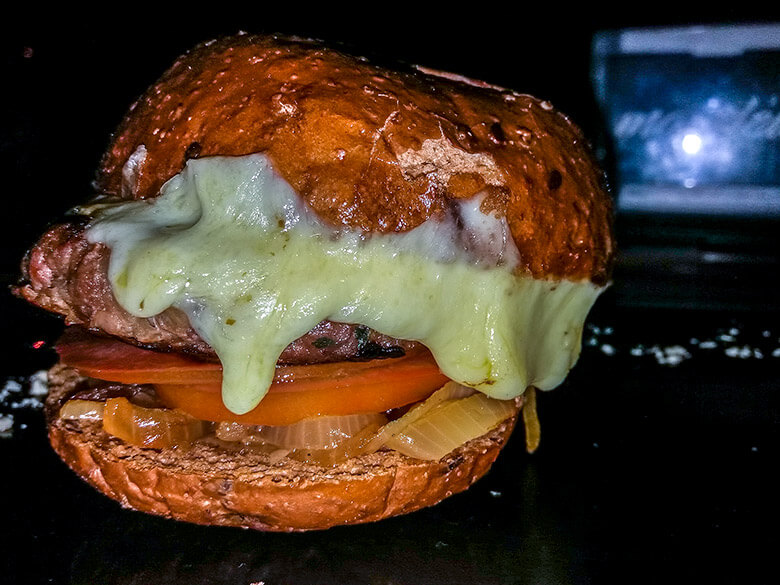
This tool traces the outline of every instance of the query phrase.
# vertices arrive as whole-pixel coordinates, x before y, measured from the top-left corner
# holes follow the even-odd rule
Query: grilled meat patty
[[[183,352],[203,360],[217,360],[216,354],[191,326],[185,313],[173,307],[151,318],[139,318],[125,311],[114,298],[108,276],[110,250],[104,245],[89,242],[86,237],[87,219],[76,217],[69,221],[52,226],[27,255],[23,263],[23,283],[14,290],[16,294],[41,308],[63,315],[67,323],[105,332],[134,344],[163,351]],[[361,325],[326,321],[321,322],[310,331],[290,344],[280,356],[279,363],[288,365],[398,356],[413,346],[414,342],[399,340],[381,334]]]

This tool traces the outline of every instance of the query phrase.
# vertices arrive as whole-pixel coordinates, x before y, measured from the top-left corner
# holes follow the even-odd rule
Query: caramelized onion
[[[261,439],[281,447],[297,449],[331,449],[351,438],[369,425],[380,426],[388,421],[386,416],[380,413],[373,414],[360,414],[341,416],[325,416],[309,418],[287,426],[266,426],[258,427],[256,432]]]
[[[228,442],[236,442],[246,444],[257,442],[254,431],[255,427],[235,422],[221,422],[216,424],[215,429],[215,434],[218,439]]]
[[[74,399],[66,402],[61,408],[59,414],[59,418],[65,420],[90,420],[97,421],[103,419],[104,408],[105,404],[101,401]]]
[[[339,444],[334,448],[324,449],[294,449],[287,455],[296,460],[314,463],[326,467],[331,467],[354,457],[374,452],[377,448],[372,440],[380,429],[381,425],[377,423],[371,423],[351,438]]]
[[[389,422],[384,413],[313,417],[287,426],[254,426],[229,422],[219,423],[215,429],[216,437],[225,441],[256,445],[281,458],[285,456],[326,466],[332,466],[357,456],[389,448],[418,459],[437,460],[468,441],[487,433],[514,413],[514,402],[496,400],[451,381],[397,419]],[[176,409],[145,408],[134,404],[125,398],[111,398],[104,403],[86,400],[70,400],[61,408],[60,417],[64,419],[102,420],[105,431],[131,444],[143,447],[164,448],[186,445],[206,434],[211,425]],[[535,417],[534,393],[529,389],[524,415],[527,435],[538,444],[538,421]]]
[[[280,448],[291,449],[331,449],[355,436],[367,426],[372,425],[377,428],[387,421],[387,417],[379,412],[374,414],[360,414],[340,416],[325,416],[308,418],[293,424],[282,426],[254,426],[237,423],[220,423],[216,429],[216,434],[219,439],[247,444],[269,443]]]
[[[490,398],[480,393],[465,398],[448,400],[437,405],[425,414],[388,439],[385,446],[398,451],[408,456],[425,460],[438,460],[463,444],[485,434],[512,415],[514,411],[514,400],[502,401]]]
[[[540,436],[541,434],[540,423],[537,412],[536,399],[536,391],[534,387],[530,387],[525,391],[522,412],[522,416],[525,429],[526,449],[528,453],[533,453],[538,447],[540,443]]]
[[[423,417],[434,408],[445,401],[463,398],[477,393],[472,389],[454,382],[449,382],[432,394],[429,398],[410,409],[406,414],[384,426],[372,441],[372,446],[373,450],[377,450],[383,446],[397,434],[402,432],[407,426],[415,422]]]
[[[103,427],[106,432],[136,446],[152,448],[164,448],[184,446],[207,433],[208,424],[180,411],[155,408],[146,408],[135,405],[125,398],[111,398],[106,401],[103,419]]]
[[[374,452],[385,447],[395,449],[409,456],[422,459],[437,460],[466,442],[487,433],[514,413],[514,401],[497,401],[456,383],[450,382],[421,403],[411,409],[401,417],[378,428],[370,425],[348,440],[338,445],[336,449],[306,450],[295,450],[290,453],[291,457],[328,466],[334,465],[356,456]]]

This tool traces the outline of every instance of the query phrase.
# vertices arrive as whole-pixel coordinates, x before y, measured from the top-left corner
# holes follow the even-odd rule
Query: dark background
[[[536,455],[527,455],[518,434],[488,476],[467,492],[427,511],[373,525],[298,535],[270,535],[185,525],[124,511],[77,480],[49,450],[39,409],[15,407],[13,436],[0,440],[6,542],[0,552],[0,574],[14,583],[360,583],[383,584],[458,583],[775,583],[777,496],[779,358],[771,355],[780,345],[776,222],[763,222],[758,228],[723,217],[698,226],[672,218],[616,218],[621,250],[613,284],[589,319],[581,360],[563,386],[539,399],[544,442]],[[51,220],[87,197],[98,159],[127,107],[182,52],[198,42],[237,31],[290,33],[344,43],[362,54],[449,70],[546,98],[580,125],[597,148],[605,142],[603,127],[589,80],[590,42],[595,31],[624,27],[761,21],[778,16],[732,7],[700,14],[647,7],[636,13],[568,13],[557,7],[512,13],[490,5],[436,10],[419,6],[339,5],[317,15],[293,4],[224,19],[228,6],[179,6],[167,16],[159,7],[124,6],[122,15],[44,14],[37,6],[8,14],[2,26],[2,91],[0,95],[0,187],[5,208],[1,221],[3,289],[16,282],[19,259]],[[20,380],[53,361],[50,343],[62,325],[0,292],[6,343],[4,375]],[[730,258],[714,265],[700,262],[703,245]],[[678,346],[689,354],[676,366],[660,358]]]

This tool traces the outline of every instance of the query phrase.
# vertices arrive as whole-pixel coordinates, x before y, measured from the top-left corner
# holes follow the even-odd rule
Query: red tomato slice
[[[359,367],[353,370],[348,367],[352,362],[319,365],[320,375],[309,375],[304,366],[301,377],[295,375],[296,366],[284,368],[290,375],[289,380],[280,379],[278,374],[268,393],[256,408],[243,415],[236,415],[225,407],[221,398],[221,386],[217,384],[156,384],[158,396],[170,407],[180,409],[199,419],[218,422],[225,421],[256,425],[287,425],[309,417],[325,415],[341,415],[381,412],[425,399],[434,391],[447,383],[448,378],[441,373],[431,355],[426,351],[419,354],[384,360],[374,360],[382,364],[355,362]],[[329,369],[333,375],[327,375]]]
[[[222,372],[221,364],[217,363],[199,361],[180,354],[154,351],[145,349],[110,338],[93,335],[78,327],[69,327],[55,345],[61,362],[78,370],[85,376],[128,384],[193,382],[202,383],[221,382]]]
[[[313,416],[380,412],[399,407],[424,399],[447,382],[448,378],[441,373],[430,352],[424,349],[410,353],[403,357],[355,362],[344,362],[298,366],[279,366],[269,392],[255,409],[243,415],[237,415],[225,408],[221,398],[221,365],[197,361],[175,354],[166,354],[138,348],[119,341],[83,335],[64,338],[56,345],[62,362],[91,377],[124,383],[153,383],[161,399],[171,408],[177,408],[201,420],[239,422],[258,425],[285,425]]]

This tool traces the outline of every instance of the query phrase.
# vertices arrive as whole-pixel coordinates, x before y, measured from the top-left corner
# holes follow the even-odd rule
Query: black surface
[[[695,312],[620,310],[608,305],[591,319],[581,360],[563,386],[540,397],[543,440],[538,452],[528,456],[518,433],[488,475],[469,490],[429,510],[376,524],[299,535],[267,534],[186,525],[123,510],[82,483],[53,454],[47,444],[39,410],[16,411],[14,437],[0,440],[0,459],[11,474],[0,486],[10,540],[2,550],[0,570],[11,582],[98,583],[526,583],[656,583],[661,582],[770,583],[774,565],[778,482],[775,476],[779,444],[778,358],[771,355],[780,345],[780,322],[761,316]],[[14,371],[34,370],[47,362],[49,349],[30,349],[37,335],[24,338]],[[661,364],[654,353],[684,345],[691,355],[676,365]],[[730,348],[750,349],[750,357],[729,357]],[[699,348],[709,340],[716,348]]]
[[[604,295],[585,332],[582,358],[565,384],[540,398],[543,444],[533,456],[526,454],[518,433],[489,474],[466,493],[416,514],[375,524],[308,534],[268,534],[187,525],[125,511],[78,480],[48,448],[40,410],[3,404],[3,414],[14,414],[13,436],[0,439],[0,484],[5,540],[0,553],[0,581],[12,583],[341,583],[392,584],[459,583],[709,583],[763,584],[776,582],[777,463],[780,416],[777,349],[780,345],[777,285],[776,225],[760,231],[743,227],[704,226],[705,236],[690,242],[691,227],[650,218],[633,225],[618,220],[623,246],[613,288]],[[84,198],[98,157],[125,108],[177,54],[198,40],[252,26],[239,20],[232,24],[203,23],[162,31],[151,24],[93,28],[85,23],[64,28],[9,21],[3,43],[6,80],[0,150],[8,209],[3,222],[3,286],[12,283],[23,251],[54,216]],[[291,19],[263,21],[266,29],[340,38],[369,49],[481,77],[549,98],[592,133],[599,129],[587,86],[588,35],[597,27],[644,23],[626,18],[563,24],[552,14],[535,17],[532,27],[513,24],[514,38],[497,33],[510,25],[500,19],[450,32],[419,22],[407,28],[402,43],[392,32],[398,21],[364,28],[324,23],[294,26]],[[50,344],[61,323],[6,295],[0,295],[6,343],[2,374],[18,381],[52,363]],[[553,36],[569,57],[537,50]],[[535,64],[515,68],[516,57],[535,51]],[[682,347],[689,353],[678,365],[662,362]]]

